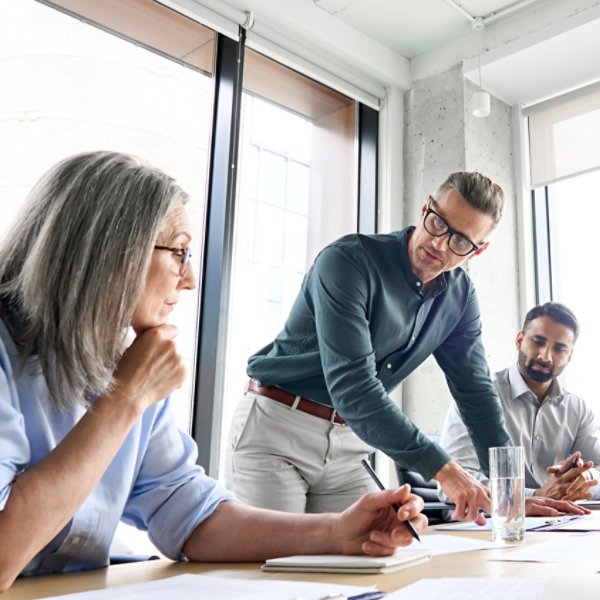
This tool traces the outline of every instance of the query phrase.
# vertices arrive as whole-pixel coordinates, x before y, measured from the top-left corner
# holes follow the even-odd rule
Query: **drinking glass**
[[[522,446],[513,447],[489,447],[489,457],[491,501],[492,540],[501,543],[512,543],[521,541],[525,538],[524,451]]]

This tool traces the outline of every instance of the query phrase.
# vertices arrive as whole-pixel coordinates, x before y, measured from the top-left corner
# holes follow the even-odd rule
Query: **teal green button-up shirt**
[[[446,452],[422,433],[389,397],[388,392],[397,386],[432,353],[445,374],[451,392],[472,436],[479,459],[487,471],[487,447],[510,444],[496,390],[492,384],[481,338],[480,314],[474,286],[466,273],[460,268],[441,274],[430,285],[426,294],[422,294],[423,282],[412,273],[408,255],[408,239],[413,227],[392,234],[369,235],[354,234],[345,236],[323,249],[307,274],[285,325],[274,341],[249,358],[248,374],[265,386],[278,386],[290,392],[335,408],[362,439],[384,452],[397,462],[430,478],[451,459]]]

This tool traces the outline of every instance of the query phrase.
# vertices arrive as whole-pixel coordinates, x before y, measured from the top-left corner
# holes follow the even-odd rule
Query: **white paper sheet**
[[[109,588],[100,590],[49,597],[45,600],[145,600],[161,598],[175,598],[179,600],[197,600],[204,598],[223,600],[317,600],[331,594],[340,594],[353,595],[374,590],[374,587],[362,587],[343,585],[292,581],[277,581],[234,579],[188,574],[182,575],[155,581]]]
[[[600,572],[600,533],[569,534],[565,533],[549,541],[530,545],[526,547],[508,552],[499,557],[492,558],[492,560],[507,561],[546,562],[556,562],[565,563],[572,562],[589,564],[590,557],[596,559],[596,565],[591,567],[591,572]]]
[[[498,579],[478,578],[442,578],[438,579],[424,579],[386,596],[386,600],[413,600],[417,599],[438,600],[482,600],[504,600],[511,598],[522,600],[541,600],[544,596],[546,581],[541,579],[507,578]]]
[[[542,528],[546,531],[557,530],[562,525],[572,524],[588,517],[572,516],[567,515],[559,517],[525,517],[525,529],[528,531],[541,530]],[[491,518],[486,518],[486,525],[478,525],[473,522],[460,522],[449,524],[435,526],[434,528],[438,530],[457,531],[491,531]]]
[[[579,516],[569,520],[563,521],[545,529],[547,531],[576,531],[585,532],[600,531],[600,516],[592,515]]]
[[[498,545],[492,541],[475,539],[467,537],[437,534],[425,535],[421,537],[423,547],[429,549],[432,556],[476,550],[489,549],[497,549]]]

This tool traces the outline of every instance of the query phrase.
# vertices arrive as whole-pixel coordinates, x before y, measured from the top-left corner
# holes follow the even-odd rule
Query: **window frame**
[[[196,360],[194,393],[192,409],[192,435],[198,447],[197,463],[203,466],[209,475],[218,476],[218,454],[213,433],[219,431],[221,418],[218,399],[223,393],[227,307],[230,277],[237,174],[245,36],[245,31],[240,27],[240,40],[236,41],[217,33],[216,56],[214,79],[214,110],[208,174],[207,206],[205,219],[204,246],[197,339],[198,346]]]
[[[535,290],[536,304],[544,303],[553,299],[552,263],[551,222],[548,193],[548,186],[543,187],[534,189],[531,193],[532,210],[534,257],[535,281]]]

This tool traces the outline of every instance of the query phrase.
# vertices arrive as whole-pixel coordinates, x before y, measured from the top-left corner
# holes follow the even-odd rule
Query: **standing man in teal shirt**
[[[510,444],[496,390],[492,384],[481,338],[480,310],[472,281],[459,265],[484,251],[502,213],[504,198],[501,188],[479,173],[454,172],[424,204],[419,224],[396,233],[376,235],[347,234],[321,251],[304,280],[285,326],[273,342],[248,359],[249,386],[237,409],[232,426],[228,483],[240,500],[253,505],[295,512],[319,512],[344,509],[373,485],[359,461],[376,447],[399,463],[437,481],[456,506],[455,518],[476,519],[480,509],[489,510],[488,491],[416,427],[387,394],[432,354],[442,369],[452,394],[469,429],[481,464],[487,469],[487,447]]]

